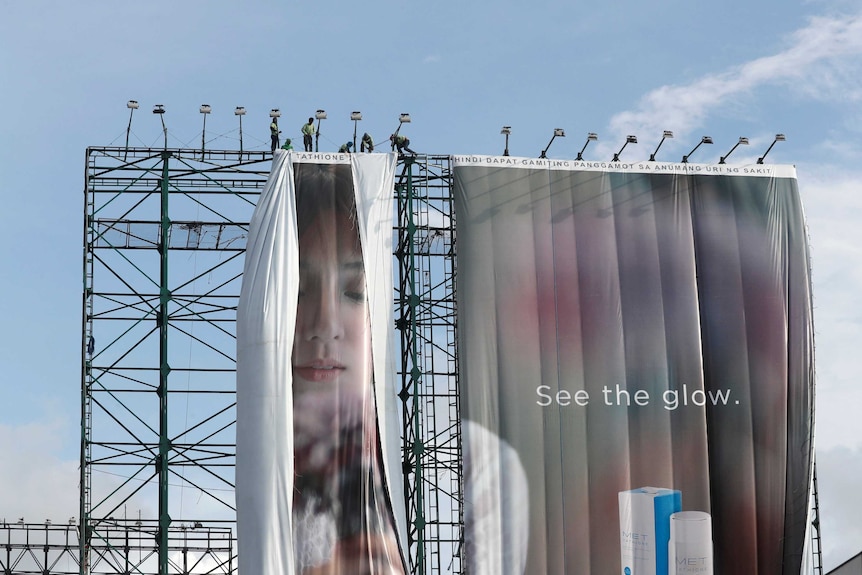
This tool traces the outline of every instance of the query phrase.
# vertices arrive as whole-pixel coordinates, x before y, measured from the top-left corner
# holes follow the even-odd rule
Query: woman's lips
[[[302,365],[293,367],[294,376],[299,377],[307,381],[324,383],[333,382],[337,380],[345,369],[345,367],[337,362],[325,359],[323,360],[318,360]]]

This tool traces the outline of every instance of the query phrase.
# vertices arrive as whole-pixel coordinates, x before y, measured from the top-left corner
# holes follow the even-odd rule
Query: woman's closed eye
[[[355,303],[365,303],[365,280],[364,273],[357,273],[359,274],[354,274],[346,281],[343,294],[346,298]]]
[[[356,303],[360,303],[364,302],[365,296],[364,292],[358,291],[345,291],[344,294],[348,299]]]

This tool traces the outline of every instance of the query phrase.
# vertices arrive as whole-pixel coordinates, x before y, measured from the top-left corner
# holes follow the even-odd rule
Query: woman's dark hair
[[[356,223],[356,209],[351,166],[347,164],[323,164],[299,163],[294,166],[294,174],[298,231],[300,236],[319,214],[326,211],[347,215],[352,222]]]

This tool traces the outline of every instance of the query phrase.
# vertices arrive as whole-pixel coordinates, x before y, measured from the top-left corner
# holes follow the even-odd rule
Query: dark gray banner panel
[[[458,246],[458,307],[462,413],[464,424],[466,555],[472,573],[507,573],[668,575],[727,573],[771,575],[800,573],[806,533],[813,446],[813,335],[807,238],[794,168],[787,166],[734,167],[655,163],[623,166],[463,155],[454,159]]]

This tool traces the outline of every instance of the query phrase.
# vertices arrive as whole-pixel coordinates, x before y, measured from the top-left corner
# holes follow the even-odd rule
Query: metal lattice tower
[[[398,267],[396,310],[396,327],[400,334],[400,364],[402,411],[405,424],[403,435],[405,490],[408,508],[410,559],[412,573],[462,573],[462,508],[461,463],[455,292],[455,243],[450,160],[449,156],[419,156],[404,158],[396,184],[400,224],[396,252]]]
[[[153,548],[131,571],[158,574],[198,572],[227,573],[234,569],[235,361],[235,319],[249,219],[270,168],[269,155],[261,152],[208,151],[180,149],[89,148],[86,157],[82,370],[79,548],[81,573],[129,573],[117,559],[117,532],[138,532],[142,548]],[[219,559],[201,562],[207,549],[195,551],[194,570],[185,570],[179,541],[200,530],[218,537]]]
[[[186,149],[104,148],[87,150],[84,225],[80,506],[78,556],[80,573],[234,573],[236,569],[234,486],[235,444],[235,325],[248,223],[270,168],[271,153]],[[403,160],[397,188],[396,263],[399,285],[394,296],[402,347],[399,371],[402,380],[404,460],[410,526],[411,573],[460,573],[461,522],[454,291],[454,242],[448,156]]]

